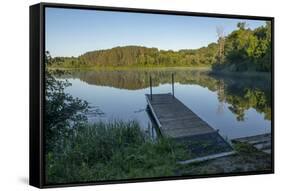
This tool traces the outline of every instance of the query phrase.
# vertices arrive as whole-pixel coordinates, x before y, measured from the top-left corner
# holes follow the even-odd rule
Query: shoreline
[[[47,70],[52,70],[52,71],[56,70],[71,71],[77,70],[75,71],[87,71],[85,70],[92,71],[124,71],[133,70],[131,71],[138,70],[151,70],[149,71],[158,70],[183,70],[198,71],[207,72],[209,76],[234,77],[271,77],[271,72],[266,72],[248,71],[238,72],[218,71],[213,71],[211,67],[212,66],[205,66],[189,67],[183,66],[167,67],[163,66],[151,67],[141,67],[137,66],[125,67],[120,66],[122,67],[87,67],[75,68],[61,67],[46,67]]]
[[[52,70],[90,70],[88,71],[97,70],[162,70],[173,69],[177,70],[181,69],[188,70],[198,70],[211,71],[211,67],[209,66],[199,66],[195,67],[179,66],[172,67],[174,66],[161,66],[149,67],[143,66],[145,67],[139,66],[134,66],[128,67],[124,66],[118,67],[112,67],[108,66],[110,67],[82,67],[78,68],[72,67],[74,68],[66,67],[46,67],[47,69]]]

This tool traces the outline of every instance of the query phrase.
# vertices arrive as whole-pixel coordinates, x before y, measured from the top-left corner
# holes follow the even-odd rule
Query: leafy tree
[[[225,40],[225,58],[221,66],[219,61],[218,63],[212,66],[214,70],[230,71],[234,72],[238,71],[260,71],[269,72],[271,69],[271,23],[267,22],[265,26],[259,27],[253,30],[246,28],[246,23],[238,23],[237,25],[238,29],[234,31],[227,36]]]
[[[237,26],[240,30],[244,30],[246,26],[246,22],[238,22]]]
[[[73,133],[72,128],[77,126],[77,125],[86,121],[87,119],[85,113],[89,112],[90,108],[87,102],[71,96],[71,95],[64,92],[65,88],[71,85],[70,83],[66,81],[56,80],[53,76],[51,71],[46,70],[45,77],[45,120],[46,140],[46,152],[53,151],[54,147],[57,149],[63,147],[63,143],[61,141],[61,137],[69,136]],[[48,51],[46,52],[45,59],[45,64],[48,65],[54,62]]]

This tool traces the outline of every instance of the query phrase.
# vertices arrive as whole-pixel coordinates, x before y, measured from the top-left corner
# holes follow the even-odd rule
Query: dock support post
[[[172,72],[172,94],[174,98],[174,74]]]
[[[152,101],[152,79],[150,75],[150,98]]]

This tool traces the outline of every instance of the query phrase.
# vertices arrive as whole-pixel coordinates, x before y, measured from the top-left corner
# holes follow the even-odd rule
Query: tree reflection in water
[[[162,84],[171,84],[171,76],[174,72],[175,78],[175,83],[190,85],[199,85],[208,88],[211,92],[216,92],[220,103],[217,110],[218,113],[222,113],[226,103],[229,104],[228,108],[235,114],[238,121],[244,121],[245,117],[245,111],[253,107],[258,113],[264,113],[265,119],[271,120],[271,79],[269,75],[263,74],[252,75],[248,76],[246,74],[233,76],[229,75],[211,75],[208,70],[197,69],[197,70],[174,68],[162,69],[147,69],[113,70],[103,69],[87,71],[80,70],[70,71],[69,74],[61,77],[66,77],[77,78],[89,84],[103,86],[118,88],[118,89],[135,90],[143,89],[149,87],[149,77],[151,76],[153,80],[152,86],[156,87]]]

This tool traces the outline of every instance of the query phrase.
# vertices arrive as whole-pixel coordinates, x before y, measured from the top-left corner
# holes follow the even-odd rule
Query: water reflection
[[[91,104],[99,107],[106,115],[98,119],[94,118],[91,120],[96,120],[135,119],[139,121],[143,127],[151,126],[150,121],[145,112],[146,104],[144,94],[149,93],[149,75],[153,80],[153,93],[166,93],[171,92],[171,76],[173,72],[175,76],[175,96],[202,118],[215,128],[219,129],[224,136],[231,138],[246,136],[270,132],[271,121],[271,76],[261,75],[247,77],[245,76],[228,76],[210,75],[208,71],[204,70],[166,69],[138,70],[107,70],[85,71],[72,71],[67,75],[61,77],[68,79],[73,85],[66,90],[71,94],[87,101]]]

